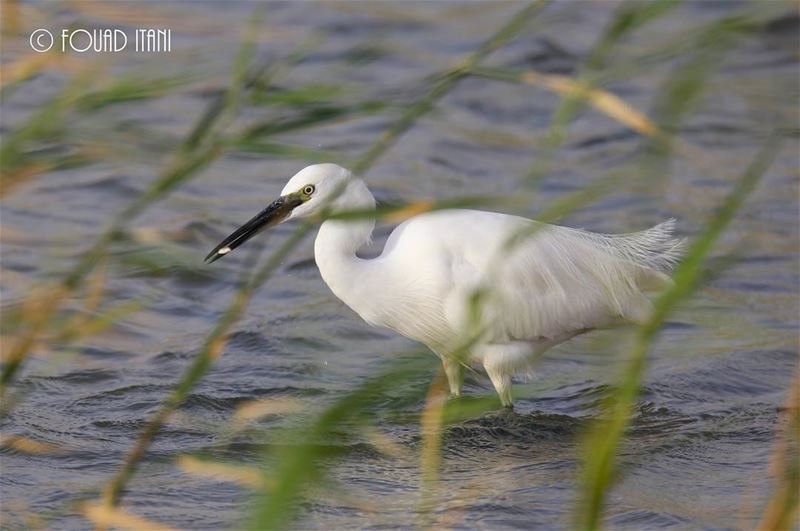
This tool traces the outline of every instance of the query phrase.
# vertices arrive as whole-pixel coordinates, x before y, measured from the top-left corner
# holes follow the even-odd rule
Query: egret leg
[[[484,363],[484,367],[496,390],[503,406],[507,408],[513,408],[513,403],[511,391],[511,375],[503,371],[490,363]]]
[[[460,363],[456,360],[444,356],[442,359],[443,367],[448,381],[451,397],[461,397],[461,389],[463,382],[463,370]]]
[[[489,344],[477,345],[473,350],[482,361],[483,365],[497,392],[504,407],[513,407],[513,403],[511,391],[512,375],[526,370],[535,351],[535,346],[529,343],[521,342],[512,342],[504,344]]]

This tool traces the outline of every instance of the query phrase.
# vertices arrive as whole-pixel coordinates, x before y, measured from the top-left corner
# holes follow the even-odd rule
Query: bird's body
[[[528,371],[537,354],[578,334],[621,321],[641,322],[649,314],[650,304],[644,293],[669,283],[666,273],[679,257],[682,241],[671,237],[672,220],[645,231],[622,235],[604,235],[537,222],[508,214],[471,210],[440,210],[414,216],[395,228],[378,258],[362,259],[355,253],[370,241],[374,220],[324,220],[315,241],[315,258],[322,277],[334,294],[371,325],[384,327],[429,346],[442,360],[452,393],[459,396],[464,362],[477,361],[484,366],[504,405],[511,405],[511,376]],[[375,200],[363,182],[338,166],[326,164],[305,168],[288,183],[281,198],[290,198],[295,190],[308,189],[312,194],[327,194],[332,212],[374,208]],[[240,243],[235,233],[208,256],[215,258],[226,253]],[[305,216],[306,203],[292,210]]]

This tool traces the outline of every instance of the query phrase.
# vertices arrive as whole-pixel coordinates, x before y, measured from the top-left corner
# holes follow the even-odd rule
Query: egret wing
[[[463,329],[485,328],[485,341],[500,343],[518,340],[536,341],[569,337],[579,331],[606,326],[619,319],[642,321],[649,312],[650,304],[642,292],[670,283],[666,273],[679,258],[683,242],[670,236],[675,221],[671,220],[645,231],[621,235],[607,235],[539,223],[512,216],[486,213],[478,219],[463,217],[462,222],[472,226],[469,231],[470,237],[460,244],[451,246],[453,290],[446,304],[446,315],[454,328]]]

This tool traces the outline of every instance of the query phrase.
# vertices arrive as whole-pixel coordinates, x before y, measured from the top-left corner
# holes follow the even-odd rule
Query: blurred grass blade
[[[324,476],[326,466],[333,457],[338,457],[347,447],[348,441],[358,432],[357,428],[365,423],[365,414],[373,410],[378,402],[384,399],[381,393],[386,389],[393,388],[416,376],[415,367],[404,360],[397,360],[379,375],[370,379],[329,406],[310,423],[295,430],[292,439],[298,443],[276,447],[265,456],[274,464],[266,479],[272,488],[264,490],[256,500],[255,511],[249,527],[254,530],[273,530],[287,528],[298,512],[298,500],[308,488],[318,484]],[[339,446],[324,444],[335,435]],[[341,431],[346,424],[347,432]]]
[[[231,144],[232,148],[245,153],[252,153],[261,156],[268,156],[274,158],[286,158],[306,161],[310,163],[332,162],[346,167],[350,166],[350,162],[340,152],[309,148],[304,146],[273,142],[269,142],[256,139],[242,138],[234,140]]]
[[[800,507],[800,367],[798,367],[791,390],[788,394],[782,418],[777,431],[775,446],[770,461],[769,474],[776,484],[773,489],[773,493],[766,506],[760,522],[756,528],[760,531],[767,531],[789,529],[796,529]]]
[[[576,80],[565,76],[544,74],[533,71],[517,71],[494,68],[478,67],[471,70],[473,75],[494,79],[537,86],[557,93],[563,97],[568,97],[585,100],[599,111],[635,131],[645,136],[652,137],[662,134],[658,126],[644,114],[637,110],[615,95],[607,91],[593,87],[580,80]]]
[[[272,275],[289,252],[306,236],[310,229],[308,225],[303,225],[273,253],[267,261],[253,276],[250,282],[241,289],[207,338],[202,349],[176,385],[173,391],[147,425],[126,457],[121,468],[104,490],[103,498],[107,505],[116,505],[121,497],[123,490],[134,473],[155,437],[172,414],[184,401],[188,394],[210,369],[215,361],[220,357],[227,341],[227,335],[230,328],[245,311],[253,295]]]
[[[253,468],[203,460],[188,456],[182,456],[178,461],[178,467],[185,473],[218,481],[222,481],[236,483],[254,489],[265,488],[263,475],[257,470]]]
[[[200,149],[179,152],[161,177],[124,209],[114,217],[109,226],[88,250],[81,255],[77,263],[65,276],[56,293],[65,292],[61,296],[52,298],[48,313],[36,317],[37,326],[32,328],[24,340],[20,342],[13,352],[13,361],[4,366],[0,377],[0,394],[4,393],[10,383],[23,365],[31,347],[35,344],[38,337],[47,327],[51,318],[57,315],[61,299],[79,288],[84,279],[106,255],[108,247],[117,237],[125,225],[159,200],[190,179],[224,152],[224,143],[221,138],[211,136],[211,124],[203,134],[203,138],[210,138],[209,144]],[[5,144],[2,149],[3,161],[17,157],[19,150],[18,145],[30,136],[35,136],[54,112],[60,112],[62,103],[53,103],[54,108],[40,112],[24,131],[13,137],[17,139],[11,146]],[[245,71],[245,64],[255,48],[245,43],[238,63],[240,67],[234,71],[233,85],[239,88]],[[219,119],[221,115],[216,115],[214,120]],[[238,94],[238,88],[231,93]]]
[[[238,407],[233,417],[232,424],[234,430],[240,430],[249,424],[255,421],[271,415],[278,415],[295,413],[303,411],[304,405],[301,400],[290,398],[269,398],[267,399],[253,400],[246,402]]]
[[[24,124],[12,132],[4,136],[0,152],[0,198],[7,196],[13,190],[33,177],[49,169],[53,165],[45,161],[33,159],[27,149],[32,143],[55,137],[63,130],[67,114],[74,106],[89,84],[94,70],[87,68],[80,72],[63,90],[30,116]]]
[[[77,110],[85,112],[93,112],[113,105],[146,99],[161,97],[176,88],[182,87],[195,80],[195,76],[183,75],[151,79],[143,79],[137,78],[117,80],[109,86],[102,89],[86,93],[77,99]]]
[[[112,527],[118,529],[125,529],[133,531],[169,531],[173,528],[135,515],[122,509],[109,507],[98,504],[84,504],[83,511],[87,518],[99,528],[105,528]]]
[[[8,449],[19,452],[32,455],[48,455],[64,453],[64,449],[57,446],[32,439],[28,437],[12,435],[4,435],[0,437],[0,448]]]
[[[444,372],[440,370],[437,376],[431,383],[422,414],[420,420],[420,428],[422,436],[422,446],[420,458],[420,467],[422,475],[422,490],[420,514],[423,518],[427,517],[437,504],[437,495],[441,462],[441,455],[444,408],[448,397],[448,387]]]
[[[439,76],[438,80],[421,100],[410,106],[403,116],[356,162],[352,170],[356,174],[363,174],[374,162],[380,156],[421,117],[429,112],[437,102],[452,90],[455,85],[485,58],[515,37],[523,30],[533,17],[549,4],[549,0],[537,0],[521,10],[510,19],[504,26],[488,39],[473,53],[455,67]]]
[[[692,244],[683,260],[676,269],[674,276],[674,285],[662,294],[656,302],[651,317],[639,330],[621,381],[611,399],[612,404],[606,420],[598,421],[587,437],[584,446],[585,458],[581,499],[577,511],[579,527],[583,529],[598,529],[601,525],[602,513],[605,501],[616,475],[615,466],[616,454],[630,420],[639,391],[649,349],[666,319],[676,306],[697,288],[702,274],[703,266],[713,246],[754,189],[774,159],[779,149],[779,143],[775,135],[765,144],[724,202],[715,216],[711,219],[705,232]]]
[[[252,76],[248,70],[256,53],[257,33],[263,26],[263,5],[254,10],[254,14],[245,36],[244,42],[234,62],[232,80],[227,89],[220,95],[214,99],[197,121],[182,145],[183,152],[190,153],[196,150],[213,137],[214,133],[226,124],[226,120],[232,115],[239,103],[242,92],[247,86],[266,74],[266,67],[256,68]]]
[[[70,58],[70,56],[56,52],[44,53],[30,52],[30,53],[10,62],[3,67],[2,76],[0,76],[0,95],[6,96],[9,91],[9,87],[28,80],[45,70],[61,64]],[[4,6],[11,2],[3,2]]]
[[[296,116],[281,120],[273,120],[252,126],[242,133],[236,142],[246,142],[258,139],[265,136],[272,136],[294,132],[300,130],[331,124],[350,119],[356,116],[368,116],[379,112],[385,108],[383,104],[376,103],[350,107],[343,106],[339,107],[334,106],[309,109]]]
[[[595,71],[604,67],[607,59],[624,37],[650,23],[658,20],[671,10],[682,4],[683,0],[653,0],[646,2],[635,0],[629,0],[620,4],[614,16],[608,25],[599,41],[592,49],[586,61],[586,66],[589,71]]]

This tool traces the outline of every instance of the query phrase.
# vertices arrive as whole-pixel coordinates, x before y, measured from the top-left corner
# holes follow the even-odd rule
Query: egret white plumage
[[[321,276],[334,294],[371,325],[384,327],[424,344],[441,358],[452,396],[461,394],[464,362],[475,361],[482,363],[504,406],[512,406],[511,379],[517,373],[527,372],[538,355],[551,347],[584,332],[623,321],[642,322],[652,307],[645,293],[668,285],[671,281],[667,273],[680,257],[683,240],[672,237],[673,219],[644,231],[627,234],[609,235],[541,223],[514,215],[474,210],[454,209],[426,212],[406,220],[391,233],[380,256],[364,260],[355,253],[370,241],[375,222],[371,219],[322,221],[313,250]],[[262,229],[290,219],[354,210],[375,209],[375,199],[363,181],[336,164],[319,164],[304,168],[289,180],[278,199],[216,246],[205,260],[212,262],[234,250]],[[466,343],[467,357],[459,356]]]

